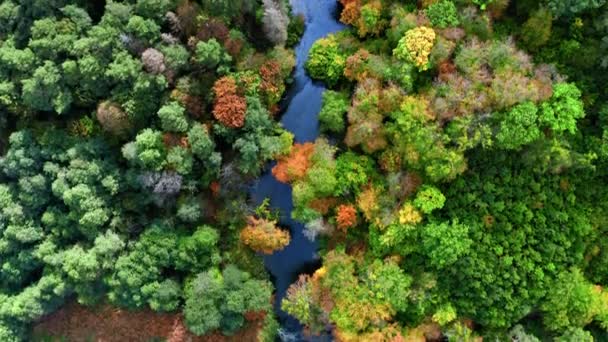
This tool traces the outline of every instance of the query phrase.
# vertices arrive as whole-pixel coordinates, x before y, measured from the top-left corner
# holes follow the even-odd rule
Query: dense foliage
[[[340,0],[339,18],[348,28],[315,41],[304,64],[309,75],[327,86],[319,114],[320,138],[300,143],[276,121],[295,61],[293,50],[305,28],[304,16],[293,17],[287,0],[120,0],[98,2],[75,0],[33,1],[4,0],[0,6],[0,341],[31,340],[29,326],[73,299],[86,307],[107,304],[128,309],[180,313],[192,334],[233,334],[253,321],[264,322],[257,333],[259,341],[274,341],[279,326],[271,309],[278,307],[299,320],[310,334],[332,333],[337,341],[599,341],[608,340],[608,205],[608,98],[606,92],[608,57],[608,4],[603,0]],[[281,302],[273,303],[273,287],[259,256],[286,249],[292,236],[267,200],[254,209],[247,188],[271,160],[273,177],[293,188],[292,218],[303,223],[306,238],[320,240],[322,265],[314,273],[300,275]]]
[[[321,333],[328,324],[335,326],[334,335],[340,341],[480,340],[517,341],[587,341],[607,339],[608,295],[606,291],[605,212],[605,142],[606,96],[602,91],[605,80],[605,18],[608,8],[603,1],[442,1],[342,0],[341,20],[351,28],[318,41],[312,48],[307,70],[313,78],[324,81],[330,89],[324,95],[320,119],[322,131],[339,141],[330,147],[322,136],[310,150],[295,177],[282,177],[294,187],[294,218],[306,222],[306,236],[323,241],[323,267],[310,276],[303,276],[291,286],[281,307],[306,325],[312,333]]]
[[[272,340],[276,327],[271,311],[272,286],[250,246],[258,251],[256,243],[241,243],[240,236],[247,234],[247,216],[256,220],[242,188],[260,172],[264,163],[289,152],[293,138],[273,118],[295,61],[292,51],[284,47],[289,35],[293,43],[303,26],[291,26],[288,4],[282,0],[246,1],[190,1],[144,0],[95,2],[79,1],[8,1],[0,3],[0,125],[2,129],[0,168],[0,341],[27,340],[27,326],[61,306],[65,301],[75,299],[86,306],[106,302],[125,308],[172,312],[183,310],[188,328],[198,336],[218,329],[230,335],[246,324],[248,315],[269,316],[265,340]],[[282,247],[290,240],[288,235],[280,239]]]

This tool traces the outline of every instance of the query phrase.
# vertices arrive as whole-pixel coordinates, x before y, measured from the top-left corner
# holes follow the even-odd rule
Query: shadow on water
[[[319,136],[318,114],[321,108],[322,98],[325,87],[321,84],[312,81],[306,73],[304,67],[310,49],[314,42],[334,32],[341,31],[344,27],[337,19],[337,0],[291,0],[293,10],[295,14],[304,14],[306,22],[306,29],[299,45],[295,48],[296,56],[296,66],[293,77],[294,82],[286,97],[289,102],[281,119],[284,128],[293,133],[297,143],[313,141]],[[279,182],[273,177],[269,169],[257,180],[252,189],[251,196],[256,204],[260,204],[265,198],[269,198],[271,207],[280,211],[281,215],[280,225],[289,228],[291,235],[291,242],[285,249],[264,258],[265,265],[273,277],[276,290],[275,311],[284,331],[295,336],[300,336],[302,328],[298,321],[281,310],[280,303],[284,296],[289,285],[297,279],[299,274],[313,272],[322,264],[317,254],[318,244],[310,241],[303,234],[304,225],[291,219],[292,203],[292,191],[291,186]],[[301,337],[295,337],[289,341],[300,341]],[[330,340],[328,337],[314,340]]]

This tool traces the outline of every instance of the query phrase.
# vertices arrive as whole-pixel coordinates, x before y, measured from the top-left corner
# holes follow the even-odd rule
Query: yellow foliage
[[[404,37],[400,40],[398,45],[394,52],[395,55],[400,58],[409,60],[417,66],[419,70],[427,70],[429,66],[429,57],[434,45],[436,37],[435,31],[432,28],[421,26],[407,31]]]
[[[276,221],[272,221],[263,219],[258,219],[251,216],[248,219],[248,225],[241,231],[240,238],[241,242],[257,252],[267,254],[271,254],[276,251],[284,249],[290,242],[290,235],[287,231],[280,229],[276,226]]]
[[[370,187],[361,192],[357,199],[357,204],[359,208],[364,215],[365,219],[370,223],[374,218],[379,209],[378,202],[378,198],[379,192],[375,187]]]
[[[399,212],[399,222],[402,224],[416,224],[421,222],[422,221],[422,217],[421,213],[410,203],[408,202],[404,204],[402,208]]]

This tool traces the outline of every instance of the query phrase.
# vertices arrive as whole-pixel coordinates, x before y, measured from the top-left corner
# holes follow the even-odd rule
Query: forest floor
[[[114,307],[109,305],[104,305],[97,308],[87,308],[75,302],[71,302],[52,314],[48,315],[35,325],[33,332],[34,341],[99,342],[146,342],[155,341],[178,342],[229,342],[256,341],[259,330],[263,327],[263,319],[258,318],[249,322],[246,327],[233,336],[224,336],[219,333],[212,334],[199,337],[192,334],[186,328],[182,314],[172,313],[158,313],[148,309],[146,310],[131,311]]]

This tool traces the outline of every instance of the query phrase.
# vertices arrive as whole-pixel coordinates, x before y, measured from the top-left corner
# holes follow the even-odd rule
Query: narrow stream
[[[321,108],[322,98],[325,87],[321,84],[313,82],[306,73],[304,67],[310,49],[314,42],[330,33],[342,30],[344,26],[336,19],[337,0],[291,0],[292,7],[295,14],[304,14],[306,21],[306,29],[302,38],[295,50],[297,63],[294,75],[294,82],[287,95],[289,103],[281,119],[284,128],[292,132],[295,136],[295,142],[299,143],[313,141],[319,136],[318,114]],[[276,291],[275,310],[284,331],[299,337],[302,328],[297,320],[280,310],[280,303],[290,284],[294,282],[300,273],[310,273],[320,266],[320,261],[317,254],[318,244],[310,241],[303,234],[304,225],[291,219],[292,203],[292,191],[291,186],[278,182],[272,175],[269,168],[260,178],[253,187],[251,195],[255,203],[260,204],[265,198],[269,198],[271,207],[280,210],[281,216],[281,226],[288,227],[291,233],[291,242],[285,249],[264,258],[265,265],[274,278]],[[299,341],[301,337],[294,340]]]

